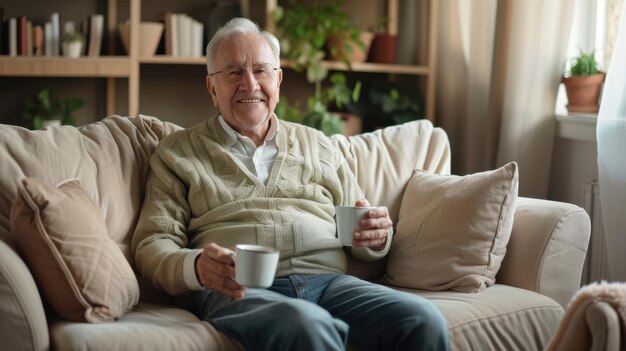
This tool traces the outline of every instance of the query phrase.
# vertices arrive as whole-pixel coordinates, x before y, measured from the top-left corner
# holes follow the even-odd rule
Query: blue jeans
[[[209,322],[218,330],[240,342],[248,350],[345,350],[348,343],[360,350],[448,350],[447,322],[431,302],[418,296],[368,282],[349,275],[296,275],[277,279],[269,289],[246,289],[244,299],[234,300],[209,290],[194,294],[194,306],[198,317]]]

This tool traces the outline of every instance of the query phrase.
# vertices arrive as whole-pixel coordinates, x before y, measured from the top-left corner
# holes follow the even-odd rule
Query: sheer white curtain
[[[520,166],[520,195],[545,198],[548,190],[551,153],[554,136],[554,108],[573,15],[571,0],[440,0],[438,67],[437,121],[448,133],[451,140],[453,172],[459,174],[471,173],[493,168],[510,161],[516,161]]]
[[[626,63],[626,6],[623,6],[618,34],[603,90],[602,101],[599,113],[597,130],[599,180],[604,229],[607,245],[610,280],[626,281]]]

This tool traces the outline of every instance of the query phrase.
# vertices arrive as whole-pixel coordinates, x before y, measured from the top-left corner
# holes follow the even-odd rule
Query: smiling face
[[[225,121],[235,130],[241,134],[247,136],[257,144],[262,143],[269,128],[269,122],[279,97],[279,89],[282,78],[282,70],[272,71],[269,77],[262,79],[257,79],[251,69],[245,69],[240,79],[235,79],[223,73],[207,76],[207,88],[212,98],[214,104],[220,111]],[[268,44],[262,36],[254,33],[236,33],[224,39],[217,48],[214,65],[213,72],[221,71],[229,67],[249,67],[260,64],[268,63],[275,67],[280,67]]]

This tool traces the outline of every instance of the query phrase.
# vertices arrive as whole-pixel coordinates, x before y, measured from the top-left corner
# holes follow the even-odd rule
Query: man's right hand
[[[234,281],[235,275],[234,260],[231,253],[233,252],[214,243],[210,243],[204,247],[202,253],[196,257],[195,266],[196,275],[201,285],[212,290],[234,299],[241,299],[244,295],[244,288]]]

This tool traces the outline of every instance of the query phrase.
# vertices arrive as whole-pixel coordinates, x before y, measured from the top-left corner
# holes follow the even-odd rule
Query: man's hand
[[[195,269],[197,277],[201,285],[207,288],[215,291],[234,299],[241,299],[244,295],[244,288],[234,281],[235,275],[234,260],[232,256],[232,251],[224,248],[214,243],[210,243],[204,247],[202,253],[196,258],[195,265]]]
[[[390,219],[387,207],[377,207],[366,214],[359,222],[360,229],[353,234],[353,246],[358,246],[369,247],[375,250],[383,250],[387,241],[388,232],[394,223]],[[357,207],[366,207],[371,206],[367,200],[358,200],[355,205]]]

